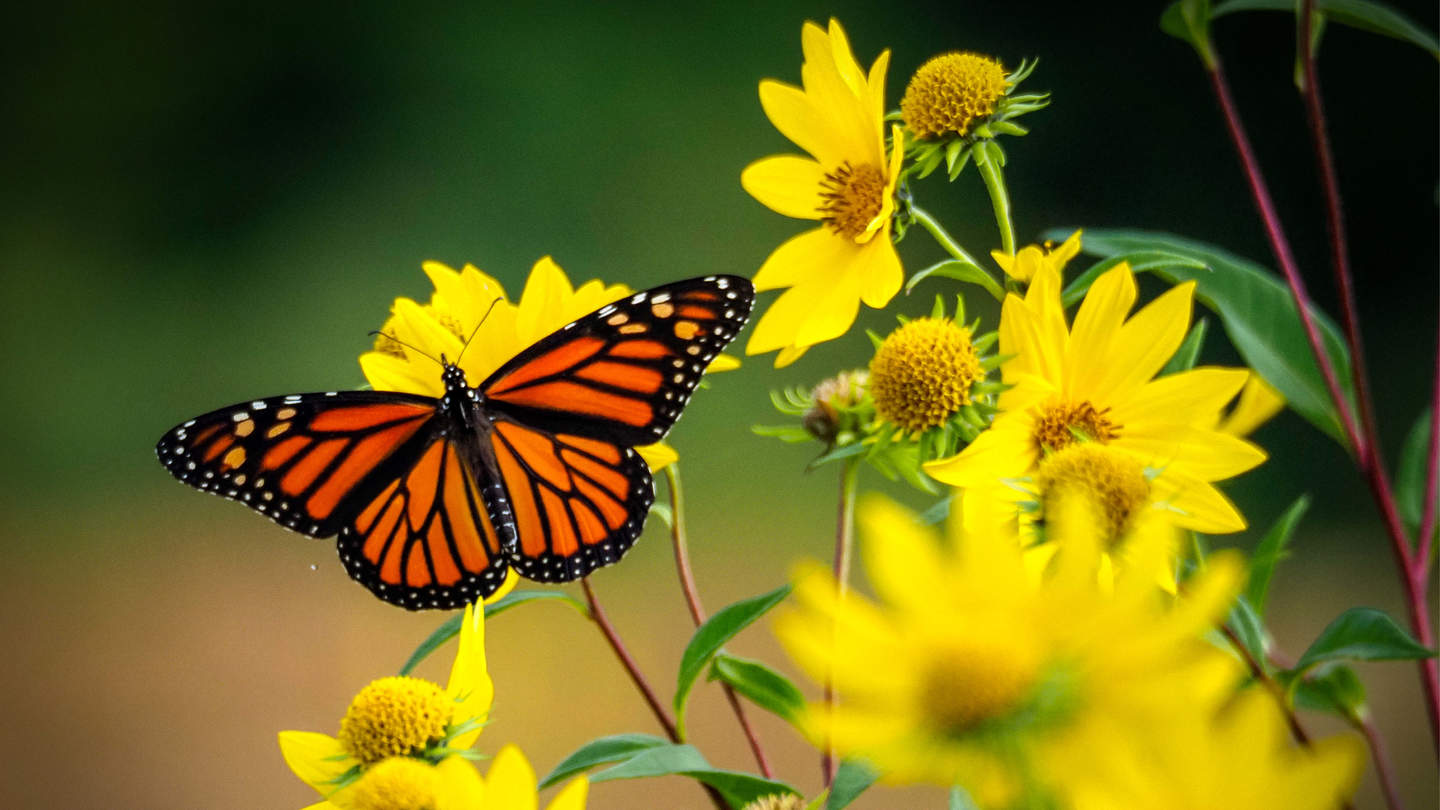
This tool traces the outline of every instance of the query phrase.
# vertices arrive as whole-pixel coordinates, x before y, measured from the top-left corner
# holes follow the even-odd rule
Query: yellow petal
[[[439,777],[439,790],[440,794],[437,810],[476,810],[485,806],[485,796],[484,783],[475,767],[469,760],[459,756],[448,756],[434,767]]]
[[[447,686],[447,694],[456,701],[455,714],[456,723],[474,720],[483,723],[488,715],[493,698],[493,684],[488,674],[484,648],[484,613],[472,604],[465,607],[459,637],[459,646]],[[452,747],[467,748],[473,745],[481,731],[477,729],[455,738]]]
[[[707,368],[705,373],[716,373],[734,370],[740,368],[742,364],[741,360],[736,356],[722,353],[717,355],[711,362]]]
[[[671,447],[663,442],[636,447],[637,451],[647,464],[652,473],[657,472],[678,460],[678,453]]]
[[[877,596],[891,605],[923,604],[946,592],[943,562],[935,533],[919,523],[915,515],[887,498],[868,494],[859,505],[856,515],[863,530],[861,549],[866,574]]]
[[[1207,426],[1214,424],[1221,410],[1241,389],[1249,375],[1245,370],[1213,367],[1203,367],[1165,376],[1145,383],[1133,394],[1116,403],[1112,408],[1110,417],[1116,424],[1125,425],[1149,421],[1156,421]]]
[[[359,361],[363,374],[373,390],[403,392],[435,397],[444,396],[444,387],[439,367],[427,360],[422,364],[408,361],[380,352],[368,352],[360,356]]]
[[[753,279],[756,290],[761,291],[821,282],[857,256],[861,249],[823,226],[798,234],[780,245],[767,259]]]
[[[755,355],[795,345],[795,337],[803,320],[808,314],[808,302],[804,293],[797,293],[797,288],[792,288],[775,299],[758,321],[746,346],[746,354]]]
[[[899,290],[903,281],[903,271],[900,260],[893,244],[888,237],[872,241],[860,251],[858,271],[861,285],[861,298],[866,305],[877,309],[885,307]]]
[[[1014,412],[1001,415],[957,456],[925,463],[924,471],[937,480],[952,486],[963,488],[1000,485],[1006,481],[1024,476],[1038,461],[1038,450],[1031,439],[1030,420],[1027,414]]]
[[[1121,264],[1103,274],[1089,289],[1075,317],[1065,357],[1066,395],[1095,402],[1109,402],[1097,397],[1100,379],[1109,369],[1102,363],[1111,355],[1111,345],[1118,340],[1120,328],[1135,301],[1137,290],[1129,265]]]
[[[1285,407],[1285,399],[1257,373],[1251,372],[1241,393],[1239,401],[1217,428],[1222,432],[1237,436],[1245,437]]]
[[[324,795],[329,796],[335,789],[335,781],[357,763],[335,737],[315,732],[283,731],[278,734],[278,741],[285,761],[295,775]]]
[[[822,284],[810,284],[792,288],[792,292],[804,293],[811,302],[811,309],[796,334],[794,344],[808,346],[836,338],[846,333],[853,324],[859,308],[860,276],[854,267],[841,268],[836,278]]]
[[[1247,526],[1245,519],[1231,502],[1212,485],[1191,476],[1169,473],[1156,480],[1157,498],[1164,497],[1164,503],[1174,514],[1174,524],[1197,531],[1214,534],[1243,531]]]
[[[521,346],[528,346],[546,336],[564,323],[562,314],[559,323],[554,322],[556,316],[563,312],[564,304],[574,294],[574,289],[562,269],[548,256],[543,256],[532,268],[521,297],[516,325],[518,339]]]
[[[808,351],[809,346],[787,346],[779,351],[774,362],[774,366],[776,369],[785,367],[796,361]]]
[[[779,131],[798,146],[827,165],[839,165],[843,160],[843,148],[835,143],[826,120],[801,89],[773,80],[763,80],[759,86],[759,98],[767,117]]]
[[[832,30],[833,37],[812,23],[806,23],[802,30],[802,49],[806,58],[802,68],[802,79],[807,97],[819,113],[825,117],[828,139],[841,157],[857,164],[864,162],[879,168],[884,163],[884,155],[879,151],[875,133],[884,125],[869,114],[868,90],[859,93],[854,79],[860,72],[842,31],[835,25]],[[816,154],[823,164],[831,162],[823,155]]]
[[[1136,455],[1148,466],[1168,470],[1181,471],[1205,481],[1217,481],[1232,477],[1255,467],[1266,459],[1264,451],[1248,441],[1212,430],[1180,425],[1136,421],[1124,426],[1121,436],[1113,442],[1113,446]]]
[[[785,155],[765,158],[750,164],[742,171],[741,180],[742,187],[760,202],[779,214],[802,219],[819,220],[825,200],[819,196],[825,179],[825,169],[813,159]]]
[[[512,744],[506,744],[496,756],[485,778],[487,806],[509,810],[537,810],[538,806],[536,791],[537,782],[533,769],[519,748]]]
[[[584,774],[567,783],[546,806],[546,810],[584,810],[588,792],[588,779]]]
[[[1194,282],[1185,282],[1164,293],[1131,318],[1119,331],[1109,353],[1098,364],[1104,373],[1094,396],[1100,400],[1117,401],[1158,374],[1182,343],[1190,324]]]
[[[517,584],[519,579],[518,572],[512,567],[506,569],[505,579],[497,589],[490,596],[483,598],[483,605],[489,605],[495,603],[510,593]]]

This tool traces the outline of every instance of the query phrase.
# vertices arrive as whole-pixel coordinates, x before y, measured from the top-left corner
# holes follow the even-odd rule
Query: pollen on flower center
[[[1097,409],[1088,401],[1073,403],[1059,401],[1045,405],[1036,419],[1033,435],[1036,448],[1040,453],[1055,452],[1070,446],[1080,438],[1104,444],[1118,437],[1123,426],[1113,423],[1106,415],[1109,409]]]
[[[342,721],[338,738],[343,747],[365,765],[371,765],[386,758],[419,753],[442,738],[453,717],[454,703],[437,685],[426,680],[404,676],[392,676],[373,681],[356,695]]]
[[[970,637],[960,644],[943,644],[923,669],[918,696],[919,708],[943,733],[958,736],[989,721],[1002,719],[1020,707],[1032,692],[1039,679],[1039,657],[1035,650],[1015,639]]]
[[[942,425],[952,414],[971,401],[970,386],[985,376],[968,329],[946,319],[922,318],[910,322],[893,331],[881,344],[870,364],[870,387],[878,415],[908,430],[920,431]]]
[[[826,174],[821,183],[820,196],[824,201],[818,209],[823,222],[837,234],[848,239],[854,239],[869,230],[870,224],[883,208],[886,180],[885,174],[878,168],[865,163],[854,168],[848,161],[833,171]]]
[[[351,793],[351,803],[356,810],[437,810],[440,781],[434,767],[422,761],[406,757],[391,757],[380,762],[366,772]]]
[[[1038,483],[1043,500],[1048,507],[1069,498],[1082,498],[1093,508],[1092,512],[1100,523],[1100,535],[1109,543],[1113,543],[1125,535],[1135,515],[1150,499],[1151,488],[1142,464],[1125,454],[1093,442],[1079,442],[1045,458],[1039,466]]]
[[[756,799],[744,806],[743,810],[803,810],[807,804],[804,798],[794,794],[773,794]]]
[[[964,135],[976,121],[990,115],[1006,91],[1006,75],[1002,64],[989,57],[972,53],[948,53],[932,58],[918,69],[908,85],[900,105],[903,120],[912,133],[921,138],[941,135],[949,132]]]

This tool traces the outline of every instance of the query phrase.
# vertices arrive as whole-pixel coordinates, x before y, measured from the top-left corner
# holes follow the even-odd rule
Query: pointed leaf
[[[1357,661],[1401,660],[1429,658],[1436,653],[1418,644],[1384,612],[1373,608],[1351,608],[1342,614],[1323,630],[1295,665],[1294,670],[1302,673],[1311,667],[1325,662],[1346,660]]]
[[[711,678],[727,683],[739,693],[758,705],[788,721],[792,722],[805,705],[803,694],[789,679],[761,662],[734,656],[721,652],[716,656],[711,669]]]
[[[1152,271],[1175,284],[1192,279],[1198,283],[1196,297],[1219,315],[1227,333],[1246,363],[1283,395],[1290,407],[1328,435],[1344,443],[1338,415],[1311,351],[1287,285],[1268,269],[1212,246],[1159,231],[1085,229],[1084,250],[1094,255],[1111,256],[1138,251],[1161,251],[1180,254],[1206,264],[1209,270],[1175,266],[1157,267]],[[1312,307],[1310,311],[1345,395],[1352,400],[1350,359],[1340,332],[1324,313]],[[1060,239],[1074,231],[1056,229],[1048,235]]]
[[[1244,596],[1237,596],[1227,620],[1227,625],[1235,634],[1248,651],[1252,659],[1266,667],[1267,658],[1266,653],[1267,648],[1266,633],[1263,623],[1255,610]]]
[[[1402,14],[1386,6],[1366,0],[1317,0],[1316,10],[1333,22],[1410,43],[1427,51],[1433,56],[1440,57],[1440,42],[1435,35]],[[1295,14],[1296,5],[1292,0],[1232,0],[1214,7],[1213,18],[1237,12],[1262,10],[1279,11]]]
[[[1422,517],[1426,499],[1425,486],[1432,415],[1428,408],[1418,419],[1407,435],[1402,450],[1397,470],[1395,493],[1398,510],[1404,523],[1413,533],[1417,530]],[[1428,494],[1431,499],[1440,499],[1440,487]]]
[[[1294,529],[1309,508],[1310,500],[1308,495],[1302,495],[1294,501],[1267,532],[1257,547],[1251,563],[1248,580],[1243,593],[1258,615],[1263,616],[1270,583],[1275,569],[1279,562],[1288,556],[1286,548]]]
[[[712,767],[694,746],[679,744],[666,744],[641,751],[626,761],[590,776],[588,781],[595,783],[623,779],[645,778],[672,775],[688,776],[715,788],[733,808],[740,808],[760,798],[779,794],[800,795],[796,789],[787,784],[746,773],[726,770]]]
[[[1318,668],[1297,683],[1292,683],[1294,674],[1287,672],[1281,676],[1282,683],[1286,683],[1296,708],[1333,714],[1350,721],[1358,720],[1367,711],[1365,687],[1353,669],[1342,664]]]
[[[787,584],[765,594],[731,604],[716,613],[696,630],[682,656],[674,701],[677,729],[684,740],[685,712],[688,696],[696,679],[709,665],[713,658],[729,640],[783,600],[790,592],[791,586]]]
[[[1200,317],[1195,322],[1184,341],[1162,370],[1159,376],[1164,376],[1192,369],[1196,363],[1206,335],[1208,321]]]
[[[825,806],[825,810],[841,810],[849,805],[878,779],[879,775],[869,764],[862,760],[846,759],[840,763],[830,789],[830,793]]]
[[[1004,290],[989,274],[974,264],[957,260],[945,260],[914,273],[906,283],[905,291],[908,295],[919,282],[931,276],[946,278],[980,284],[998,300],[1004,300]]]
[[[1208,266],[1203,262],[1184,255],[1164,251],[1151,250],[1125,253],[1109,257],[1093,265],[1074,279],[1065,289],[1062,294],[1062,302],[1066,309],[1079,302],[1097,278],[1122,262],[1128,263],[1133,273],[1139,274],[1166,267],[1188,267],[1198,270],[1207,270]]]
[[[661,746],[670,746],[669,741],[653,735],[632,733],[613,735],[592,740],[570,754],[539,782],[539,788],[543,789],[597,765],[623,761],[642,751]]]

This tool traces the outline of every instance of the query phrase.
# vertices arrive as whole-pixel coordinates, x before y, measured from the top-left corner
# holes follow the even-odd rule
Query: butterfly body
[[[443,395],[439,398],[392,392],[356,391],[290,395],[236,404],[187,421],[165,434],[155,451],[172,475],[188,485],[244,503],[282,526],[315,537],[335,537],[348,574],[387,601],[412,609],[457,607],[494,592],[505,580],[507,568],[536,581],[570,581],[620,559],[638,537],[654,496],[651,475],[633,446],[657,441],[670,429],[708,364],[748,319],[754,289],[743,277],[717,276],[678,282],[633,295],[568,324],[512,358],[475,387],[457,364],[442,361]]]

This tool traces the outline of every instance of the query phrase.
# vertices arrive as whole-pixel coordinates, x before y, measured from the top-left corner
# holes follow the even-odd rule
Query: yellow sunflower
[[[787,288],[759,320],[746,348],[747,355],[779,350],[776,367],[790,364],[813,345],[843,335],[854,322],[860,301],[877,308],[885,306],[900,288],[904,273],[890,235],[895,189],[904,153],[900,127],[893,127],[891,152],[886,156],[884,122],[884,82],[890,52],[881,53],[867,73],[860,68],[839,22],[831,20],[827,31],[808,21],[802,29],[802,89],[770,79],[760,83],[760,100],[769,119],[786,137],[810,154],[809,158],[792,155],[772,156],[750,164],[741,175],[742,186],[756,199],[780,214],[822,222],[820,226],[790,239],[772,253],[753,278],[757,291]]]
[[[889,783],[961,784],[981,806],[1012,806],[1022,797],[1063,799],[1086,775],[1141,766],[1151,741],[1167,735],[1178,714],[1214,712],[1241,674],[1235,661],[1201,639],[1226,609],[1242,574],[1238,558],[1218,554],[1202,577],[1192,581],[1181,600],[1162,598],[1148,579],[1119,573],[1111,590],[1097,586],[1098,542],[1083,531],[1076,531],[1043,577],[1027,568],[1019,545],[1003,519],[979,522],[962,531],[956,519],[947,539],[917,522],[913,514],[879,497],[863,502],[859,514],[865,570],[881,603],[854,594],[839,598],[834,578],[818,564],[802,568],[795,578],[796,606],[777,616],[774,627],[780,642],[805,672],[819,682],[832,682],[840,701],[832,711],[813,704],[800,724],[815,741],[871,762]]]
[[[959,455],[925,465],[927,474],[960,488],[1006,488],[1017,502],[1031,500],[1034,487],[1044,474],[1043,462],[1076,444],[1093,442],[1115,451],[1108,458],[1128,457],[1129,468],[1143,470],[1150,489],[1147,501],[1164,511],[1177,526],[1211,533],[1235,532],[1246,528],[1244,518],[1212,484],[1253,468],[1267,458],[1261,448],[1216,428],[1222,408],[1241,390],[1250,374],[1242,369],[1204,367],[1155,378],[1185,338],[1190,320],[1194,283],[1177,285],[1127,319],[1138,293],[1129,265],[1121,264],[1098,278],[1079,307],[1072,327],[1067,325],[1060,297],[1060,274],[1053,265],[1041,263],[1024,298],[1009,295],[1002,308],[999,355],[1011,357],[1002,366],[1003,381],[1012,386],[999,397],[1000,415]]]
[[[435,359],[442,356],[461,365],[471,384],[479,384],[512,357],[568,323],[633,292],[623,284],[607,285],[595,279],[574,288],[561,268],[548,256],[535,263],[518,303],[510,303],[500,282],[468,264],[460,272],[438,262],[426,262],[422,267],[436,288],[428,305],[397,297],[372,351],[360,355],[361,368],[374,390],[396,391],[440,397],[445,389]],[[636,448],[654,472],[679,458],[668,444],[658,443]],[[710,372],[736,368],[739,363],[732,356],[720,355],[711,363]]]
[[[431,791],[437,796],[465,795],[476,772],[459,754],[472,747],[488,717],[494,692],[485,659],[483,610],[470,604],[463,614],[457,653],[446,689],[422,679],[403,676],[383,678],[365,686],[352,702],[336,737],[317,732],[283,731],[278,734],[282,754],[293,772],[327,799],[319,807],[331,806],[343,810],[368,810],[376,804],[369,798],[409,784],[418,792]],[[513,579],[489,600],[501,598],[513,584]],[[468,806],[445,803],[439,809]]]

